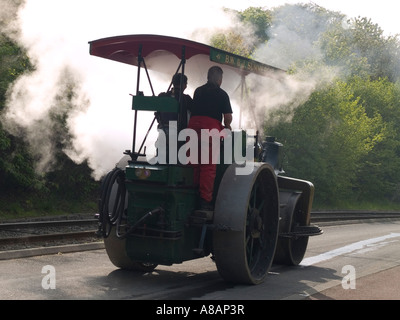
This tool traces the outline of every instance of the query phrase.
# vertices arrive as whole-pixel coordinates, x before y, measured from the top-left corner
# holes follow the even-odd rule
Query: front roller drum
[[[293,265],[299,265],[305,254],[309,237],[296,234],[295,230],[301,227],[306,228],[307,226],[307,215],[301,209],[301,201],[302,193],[294,192],[280,193],[281,202],[284,198],[288,198],[284,209],[281,210],[281,216],[280,231],[274,260],[274,264]]]
[[[281,217],[279,229],[279,236],[274,260],[274,264],[293,265],[299,265],[303,259],[308,245],[309,236],[321,235],[324,232],[317,226],[310,225],[310,215],[314,193],[314,187],[312,183],[308,181],[279,176],[278,179],[278,184],[280,188]]]
[[[213,253],[218,271],[224,280],[235,283],[250,284],[258,284],[264,281],[272,264],[278,237],[279,211],[279,195],[276,177],[273,168],[267,163],[255,163],[251,174],[239,175],[236,171],[238,165],[232,164],[226,171],[220,184],[215,205],[214,224],[216,228],[213,235]]]

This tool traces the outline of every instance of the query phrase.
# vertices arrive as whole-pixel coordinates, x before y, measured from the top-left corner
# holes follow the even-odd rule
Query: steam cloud
[[[111,1],[87,0],[78,2],[61,0],[26,0],[25,4],[19,8],[17,18],[13,23],[8,21],[6,30],[11,37],[28,49],[28,53],[36,68],[32,73],[21,76],[10,88],[6,108],[2,121],[5,128],[16,135],[23,135],[30,144],[36,158],[38,172],[52,171],[54,150],[52,114],[67,112],[68,134],[72,135],[72,144],[67,146],[64,151],[71,159],[79,163],[87,159],[97,180],[118,163],[124,150],[131,149],[133,117],[130,93],[134,93],[136,85],[136,68],[89,56],[88,41],[115,35],[149,33],[160,34],[185,38],[206,43],[213,32],[241,26],[211,1],[199,4],[182,1],[171,2],[159,1],[156,8],[153,2],[137,4],[130,1],[117,0]],[[260,119],[256,125],[260,129],[262,120],[268,109],[289,103],[296,104],[307,98],[321,79],[303,81],[290,76],[278,82],[270,80],[266,83],[248,80],[253,92],[252,114],[244,113],[244,119],[252,124],[254,114]],[[262,62],[280,67],[286,67],[290,61],[280,54],[276,55],[273,40],[268,48],[260,48],[256,58]],[[0,0],[2,22],[17,10],[12,1]],[[139,132],[144,135],[152,119],[152,115],[142,120],[145,126]],[[155,92],[166,91],[165,83],[155,83]],[[186,93],[191,94],[194,90],[189,79],[189,87]],[[306,55],[313,49],[303,46]],[[233,126],[238,127],[238,115]],[[275,60],[279,55],[283,60]],[[69,99],[64,98],[70,92]],[[281,37],[281,44],[286,41]]]

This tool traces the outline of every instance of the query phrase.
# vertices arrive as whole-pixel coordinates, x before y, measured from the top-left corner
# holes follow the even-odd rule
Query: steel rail
[[[390,211],[363,211],[359,210],[349,211],[343,211],[341,210],[336,211],[315,211],[311,212],[311,223],[320,223],[341,224],[351,222],[357,222],[361,223],[375,220],[380,221],[388,220],[389,219],[393,220],[400,219],[400,212]]]
[[[28,244],[45,243],[51,241],[72,240],[76,240],[96,237],[95,230],[89,231],[71,232],[61,233],[57,233],[37,235],[17,237],[0,238],[0,245]]]
[[[96,219],[75,219],[73,220],[50,220],[22,222],[12,222],[0,223],[0,231],[2,230],[23,229],[35,227],[54,227],[75,226],[88,225],[97,223],[99,221]]]
[[[394,211],[369,211],[355,210],[351,211],[347,210],[320,210],[320,211],[311,211],[311,222],[315,223],[322,222],[347,221],[350,220],[387,219],[395,219],[400,218],[400,212]],[[10,222],[0,223],[0,231],[5,230],[12,230],[27,229],[43,227],[60,227],[89,225],[93,224],[93,226],[99,221],[94,218],[92,219],[57,220],[47,220],[23,222]]]

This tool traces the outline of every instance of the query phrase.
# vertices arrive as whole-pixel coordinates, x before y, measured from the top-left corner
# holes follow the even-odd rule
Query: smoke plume
[[[87,160],[94,173],[94,177],[98,179],[111,169],[123,155],[124,150],[131,149],[132,141],[133,116],[130,93],[135,93],[136,83],[136,68],[95,57],[89,55],[89,41],[110,36],[129,34],[156,34],[180,37],[207,43],[214,32],[234,29],[238,32],[247,31],[246,39],[251,40],[248,31],[212,1],[206,0],[200,3],[181,1],[138,2],[118,0],[109,1],[91,0],[80,1],[52,0],[27,0],[18,7],[10,0],[0,0],[1,12],[1,23],[8,35],[28,50],[29,57],[36,67],[34,71],[19,78],[9,89],[8,100],[1,120],[6,129],[16,135],[23,135],[30,144],[37,160],[37,170],[44,173],[52,170],[54,163],[54,115],[60,114],[65,116],[70,142],[65,144],[64,151],[70,158],[78,163]],[[252,92],[251,114],[244,109],[243,123],[257,121],[256,125],[259,129],[266,112],[271,108],[290,103],[296,105],[308,97],[322,79],[317,75],[312,79],[303,80],[287,76],[277,82],[269,79],[264,81],[249,79],[249,87]],[[278,26],[279,40],[275,41],[273,35],[267,47],[259,49],[255,58],[261,62],[285,68],[297,57],[284,56],[278,45],[288,44],[298,35],[285,31],[285,26]],[[304,56],[318,54],[309,42],[299,39],[295,43],[302,46],[294,50]],[[145,134],[152,119],[150,115],[139,120],[142,128],[138,133]],[[165,91],[167,82],[155,83],[155,92]],[[239,114],[235,105],[234,129],[239,127]],[[192,94],[195,88],[190,79],[187,94]],[[292,52],[295,48],[287,48],[286,52]]]
[[[35,64],[35,71],[20,77],[9,89],[8,99],[2,120],[5,129],[14,134],[23,136],[29,143],[37,161],[37,171],[44,173],[52,170],[54,163],[54,138],[52,133],[55,123],[53,118],[59,105],[64,105],[61,95],[69,90],[70,96],[68,103],[67,124],[73,143],[65,148],[65,153],[73,160],[79,163],[87,159],[89,164],[94,171],[95,178],[99,178],[114,166],[123,155],[124,150],[131,149],[133,118],[130,93],[134,93],[136,85],[136,72],[134,67],[127,66],[90,56],[88,41],[115,35],[150,33],[189,38],[195,30],[201,30],[195,37],[200,41],[206,41],[212,30],[225,28],[230,22],[229,17],[211,3],[198,5],[184,1],[137,3],[121,0],[109,1],[87,0],[83,1],[47,0],[36,1],[27,0],[17,7],[16,1],[0,0],[2,30],[27,50],[30,60]],[[143,122],[145,128],[152,120],[144,118]],[[166,91],[164,85],[155,90]]]

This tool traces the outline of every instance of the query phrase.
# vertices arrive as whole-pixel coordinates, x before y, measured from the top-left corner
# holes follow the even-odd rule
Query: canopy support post
[[[137,115],[138,111],[136,109],[134,112],[134,122],[133,135],[132,150],[130,154],[132,160],[136,161],[138,156],[135,152],[136,144],[136,140],[137,120]],[[142,45],[139,45],[138,56],[138,66],[137,77],[136,96],[140,94],[139,88],[140,90],[140,77],[141,65],[143,61],[142,52]]]

